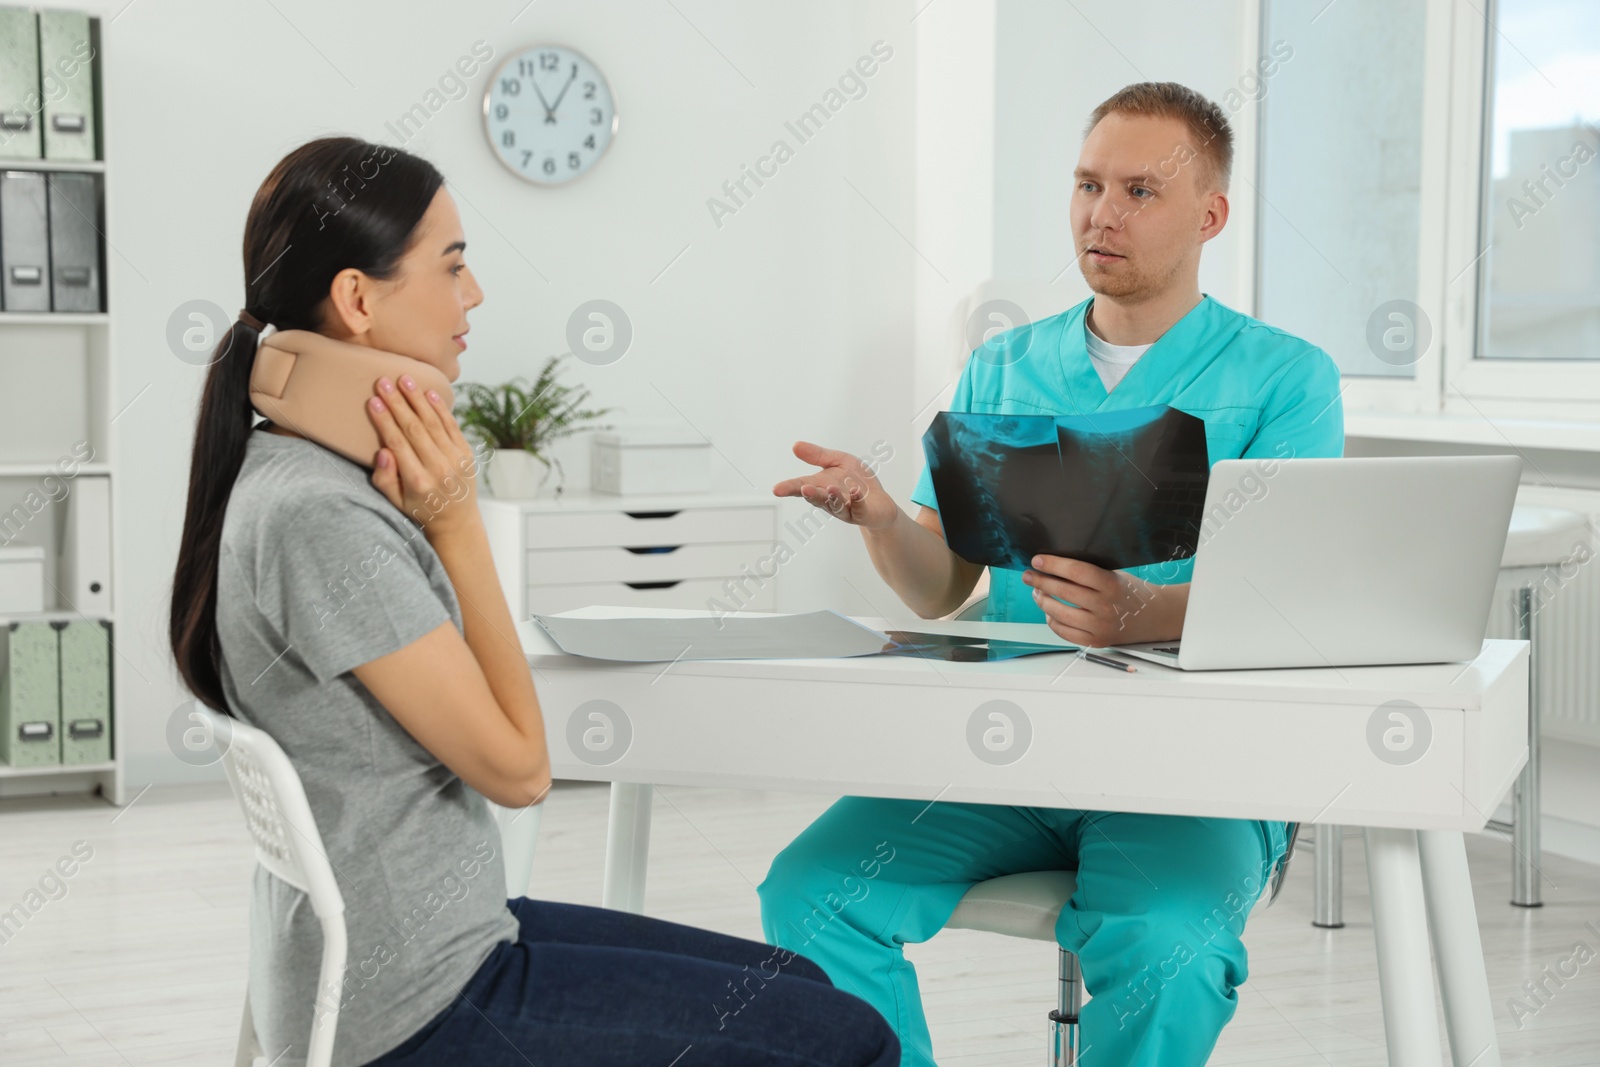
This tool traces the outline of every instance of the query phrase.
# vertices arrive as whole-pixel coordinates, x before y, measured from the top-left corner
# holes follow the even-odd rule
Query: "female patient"
[[[461,220],[436,168],[418,157],[345,137],[309,142],[282,159],[257,191],[244,229],[245,310],[215,351],[201,399],[170,620],[170,639],[183,680],[202,702],[270,733],[298,771],[345,900],[349,947],[334,1054],[334,1064],[614,1065],[898,1065],[900,1046],[880,1015],[801,956],[767,945],[617,911],[505,896],[499,834],[484,798],[515,808],[540,802],[551,785],[544,721],[479,519],[470,447],[445,404],[407,379],[376,382],[366,410],[382,442],[369,471],[286,427],[254,423],[247,382],[262,328],[299,329],[425,361],[456,380],[470,312],[484,297],[465,262]],[[322,935],[305,896],[258,867],[253,888],[249,988],[257,1032],[269,1056],[304,1056],[312,1025]]]

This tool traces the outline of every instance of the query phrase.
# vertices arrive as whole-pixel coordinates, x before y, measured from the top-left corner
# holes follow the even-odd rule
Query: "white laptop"
[[[1187,670],[1368,665],[1465,661],[1479,654],[1521,471],[1517,456],[1448,456],[1218,461],[1210,471],[1203,522],[1181,640],[1115,647],[1117,652]]]

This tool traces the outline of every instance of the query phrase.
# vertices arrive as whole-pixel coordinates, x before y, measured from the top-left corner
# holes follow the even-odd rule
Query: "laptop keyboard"
[[[1176,644],[1171,646],[1155,647],[1151,650],[1160,653],[1174,654],[1175,655],[1179,653],[1180,649],[1179,645]]]

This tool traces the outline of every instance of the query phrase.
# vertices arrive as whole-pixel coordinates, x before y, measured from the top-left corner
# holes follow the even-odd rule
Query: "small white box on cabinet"
[[[39,546],[0,547],[0,615],[43,612],[44,608],[43,598],[44,580],[44,549]]]
[[[594,434],[591,447],[591,489],[596,492],[618,495],[709,492],[711,485],[710,443],[690,428],[668,425],[637,425]]]

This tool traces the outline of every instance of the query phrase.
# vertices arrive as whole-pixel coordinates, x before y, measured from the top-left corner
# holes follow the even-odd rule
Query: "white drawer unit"
[[[635,547],[761,541],[771,547],[776,512],[774,505],[697,507],[684,505],[680,496],[675,507],[638,507],[631,504],[608,511],[576,511],[532,510],[525,512],[526,544],[528,549],[560,549],[596,545]],[[628,501],[629,497],[601,495],[600,500]],[[641,499],[660,504],[659,496]],[[513,506],[528,507],[521,502],[513,502]]]
[[[520,620],[532,614],[553,614],[591,605],[645,606],[775,611],[775,578],[760,573],[757,567],[769,567],[777,530],[777,501],[763,494],[680,494],[651,496],[569,493],[558,499],[510,500],[479,499],[500,581],[514,616]]]

